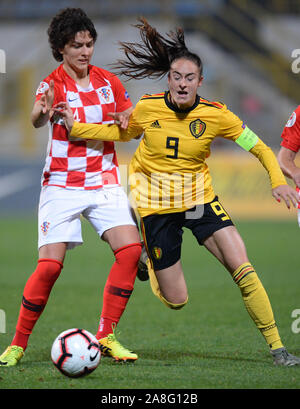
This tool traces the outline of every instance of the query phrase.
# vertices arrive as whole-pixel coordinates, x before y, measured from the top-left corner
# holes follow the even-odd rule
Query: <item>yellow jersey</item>
[[[127,141],[143,134],[141,141],[130,163],[129,180],[131,191],[131,198],[141,217],[156,213],[167,213],[184,211],[197,205],[212,201],[215,195],[209,170],[205,160],[209,157],[211,143],[217,137],[221,137],[235,141],[245,132],[245,126],[241,119],[228,109],[226,105],[220,102],[212,102],[197,96],[194,104],[189,109],[181,110],[174,106],[170,101],[168,92],[158,94],[144,95],[137,104],[130,118],[128,129],[123,131],[116,125],[74,124],[70,135],[82,138],[121,141]],[[263,163],[269,174],[273,188],[287,183],[271,150],[257,136],[254,145],[250,151]]]

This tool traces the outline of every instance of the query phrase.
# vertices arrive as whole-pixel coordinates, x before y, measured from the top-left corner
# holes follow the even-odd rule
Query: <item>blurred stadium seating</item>
[[[95,23],[99,35],[92,63],[106,68],[119,57],[118,40],[135,41],[138,33],[132,26],[138,17],[143,15],[163,33],[179,25],[185,29],[187,45],[203,58],[205,83],[199,91],[204,98],[223,101],[253,129],[275,151],[279,148],[281,131],[290,114],[299,103],[300,85],[298,74],[292,71],[292,51],[297,48],[300,35],[300,2],[279,0],[151,0],[89,0],[83,7]],[[42,166],[47,144],[47,129],[34,130],[29,119],[34,98],[34,94],[40,80],[49,74],[57,65],[50,53],[46,31],[51,17],[59,10],[65,7],[81,7],[83,2],[75,0],[23,0],[17,1],[0,0],[0,48],[6,52],[6,74],[0,74],[0,162],[0,190],[1,179],[12,171],[15,162],[23,163],[27,170],[32,162],[35,169]],[[144,92],[157,92],[166,89],[166,79],[159,81],[130,81],[125,84],[134,104]],[[219,140],[212,147],[221,161],[214,166],[216,171],[221,166],[232,165],[235,157],[243,155],[233,144]],[[120,162],[126,162],[134,150],[137,142],[118,145]],[[240,197],[247,199],[255,197],[257,184],[247,183],[253,187]],[[10,208],[7,195],[5,200],[0,196],[0,212]],[[266,184],[261,188],[265,195],[271,195]],[[250,173],[245,170],[244,177]],[[229,155],[231,160],[224,161]],[[216,162],[212,156],[212,165]],[[252,213],[257,216],[257,209]]]

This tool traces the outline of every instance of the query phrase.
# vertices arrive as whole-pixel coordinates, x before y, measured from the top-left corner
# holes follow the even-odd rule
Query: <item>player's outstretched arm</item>
[[[44,126],[48,121],[51,116],[52,112],[52,107],[54,99],[54,82],[52,79],[49,84],[49,87],[41,97],[40,99],[35,102],[31,115],[31,120],[34,127],[38,128]]]
[[[64,119],[65,125],[70,134],[69,136],[84,139],[90,139],[108,141],[128,141],[141,134],[141,128],[129,126],[130,122],[130,115],[131,109],[125,111],[120,113],[110,113],[110,116],[114,118],[117,124],[93,124],[81,123],[74,121],[73,113],[69,105],[65,102],[60,102],[54,106],[54,112],[61,116]]]
[[[277,158],[282,171],[285,175],[286,176],[293,180],[298,188],[300,188],[300,168],[296,166],[295,161],[296,156],[296,152],[284,147],[281,147],[281,148],[278,154]]]
[[[287,184],[278,162],[272,150],[268,146],[264,144],[262,140],[258,139],[258,140],[254,147],[250,151],[253,155],[257,157],[267,171],[269,175],[272,188],[272,194],[275,199],[280,202],[282,199],[288,208],[290,208],[292,204],[294,207],[298,207],[299,196],[296,190]]]

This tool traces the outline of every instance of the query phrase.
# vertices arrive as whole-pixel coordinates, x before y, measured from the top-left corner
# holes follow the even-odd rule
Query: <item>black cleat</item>
[[[146,281],[149,279],[148,268],[146,263],[148,258],[148,257],[144,244],[143,245],[143,246],[140,258],[138,265],[137,276],[138,277],[140,281]]]

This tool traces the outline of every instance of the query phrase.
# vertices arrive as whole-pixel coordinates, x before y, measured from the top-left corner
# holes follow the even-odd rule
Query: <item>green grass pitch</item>
[[[189,231],[185,231],[182,253],[182,260],[189,291],[189,303],[180,311],[169,310],[154,297],[147,282],[136,281],[135,290],[118,327],[120,342],[139,353],[139,360],[133,364],[117,364],[108,358],[102,358],[100,365],[94,372],[85,378],[71,379],[60,374],[49,359],[52,342],[61,331],[74,327],[81,327],[95,333],[98,325],[103,288],[113,257],[108,245],[100,241],[93,229],[84,221],[83,226],[84,245],[67,253],[62,273],[52,292],[47,306],[35,328],[25,355],[18,366],[11,368],[0,368],[0,389],[215,389],[296,389],[300,387],[300,368],[274,368],[267,346],[246,312],[238,289],[224,268],[203,248],[199,246]],[[249,256],[269,294],[282,339],[291,353],[300,355],[300,333],[292,332],[292,311],[300,308],[299,250],[300,230],[295,222],[236,222],[237,226],[245,241]],[[6,313],[6,333],[0,334],[0,345],[1,353],[11,341],[15,327],[24,285],[28,277],[35,268],[37,259],[37,224],[35,218],[11,219],[0,219],[1,242],[0,307]]]

